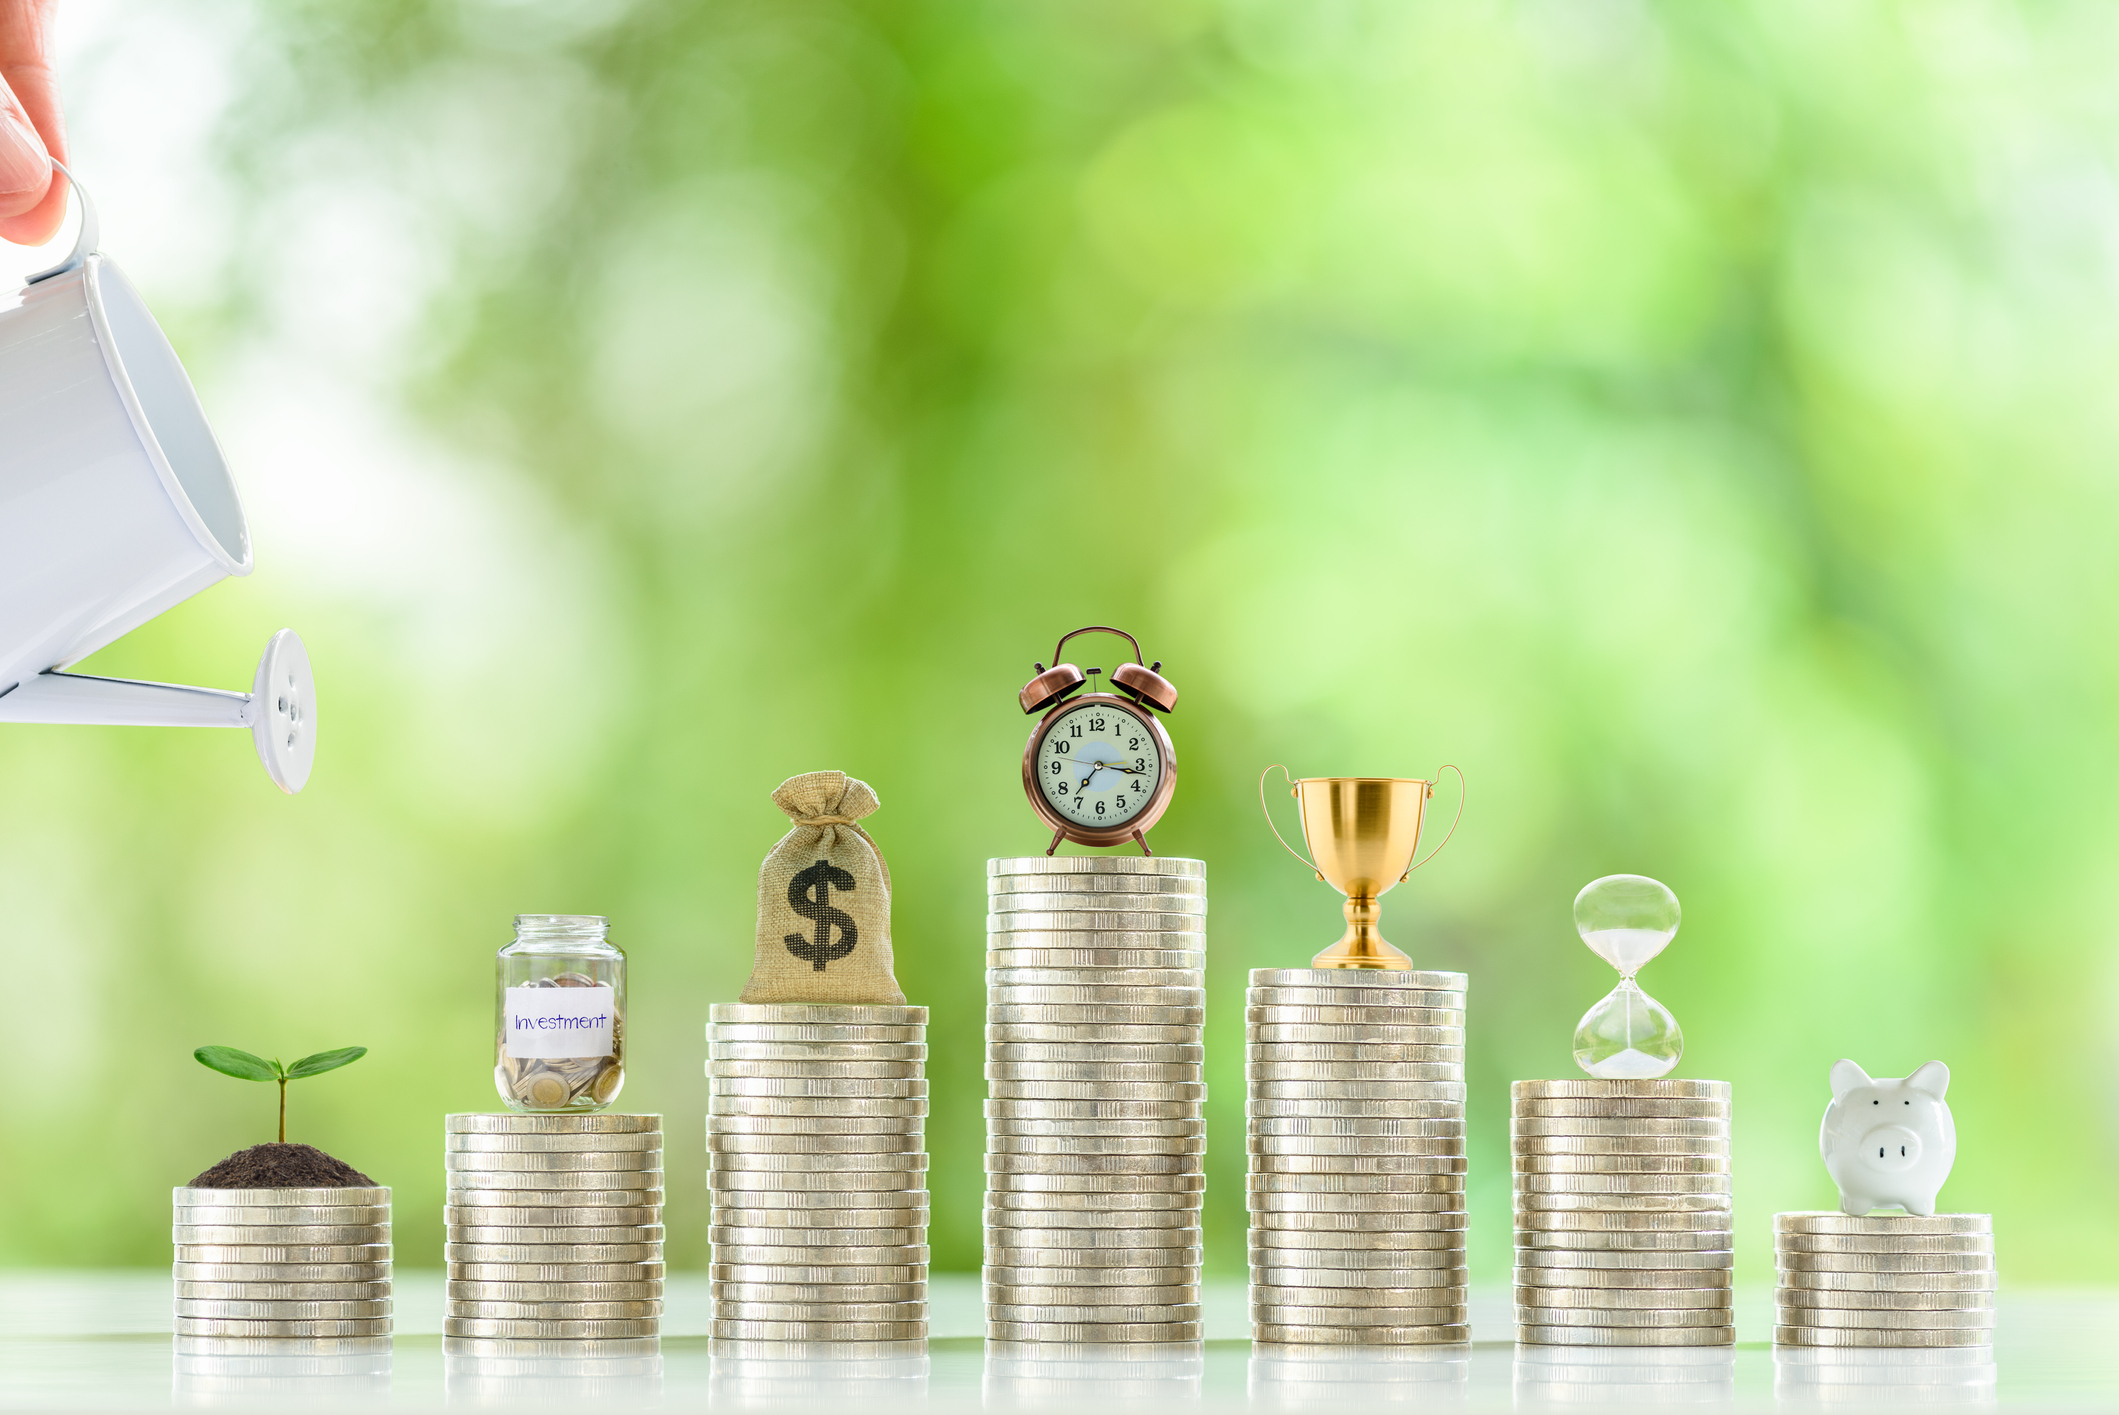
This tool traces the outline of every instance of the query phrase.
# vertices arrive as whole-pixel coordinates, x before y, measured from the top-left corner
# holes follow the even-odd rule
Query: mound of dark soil
[[[264,1143],[236,1152],[191,1180],[191,1187],[221,1189],[372,1187],[375,1181],[342,1161],[310,1145],[291,1143]]]

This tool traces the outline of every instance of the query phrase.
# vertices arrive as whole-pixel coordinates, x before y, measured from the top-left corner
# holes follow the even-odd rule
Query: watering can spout
[[[250,729],[260,758],[273,782],[289,795],[300,791],[307,782],[313,762],[316,726],[315,694],[309,658],[300,637],[291,629],[282,629],[268,642],[248,693],[49,671],[41,672],[0,693],[0,722],[91,725],[231,727]]]

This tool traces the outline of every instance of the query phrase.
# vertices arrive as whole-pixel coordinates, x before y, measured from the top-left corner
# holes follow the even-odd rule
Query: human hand
[[[67,184],[54,179],[53,156],[65,161],[66,145],[56,82],[50,63],[49,49],[55,0],[0,0],[0,239],[24,245],[42,244],[57,231],[64,216]]]

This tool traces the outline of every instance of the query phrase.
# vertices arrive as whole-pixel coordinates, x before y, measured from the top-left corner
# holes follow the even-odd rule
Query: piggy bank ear
[[[1948,1067],[1938,1059],[1924,1064],[1907,1078],[1907,1085],[1912,1089],[1920,1091],[1939,1100],[1944,1098],[1950,1078]]]
[[[1872,1079],[1860,1065],[1849,1059],[1842,1059],[1832,1066],[1829,1078],[1833,1098],[1837,1101],[1853,1090],[1872,1084]]]

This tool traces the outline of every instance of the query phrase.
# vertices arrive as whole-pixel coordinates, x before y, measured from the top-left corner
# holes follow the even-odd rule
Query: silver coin
[[[1928,1216],[1894,1213],[1855,1216],[1835,1211],[1785,1212],[1774,1215],[1775,1234],[1804,1234],[1884,1237],[1905,1235],[1912,1236],[1991,1235],[1993,1217],[1988,1214],[1945,1213]]]
[[[1385,1005],[1305,1004],[1264,1004],[1254,1000],[1247,1001],[1245,1016],[1247,1035],[1263,1041],[1338,1041],[1362,1039],[1376,1028],[1388,1032],[1403,1028],[1450,1032],[1461,1042],[1464,1018],[1460,999],[1428,1007],[1395,1000]],[[1390,1038],[1405,1041],[1446,1041],[1450,1038],[1435,1036]]]
[[[1656,1137],[1674,1140],[1691,1139],[1725,1142],[1731,1137],[1728,1119],[1707,1117],[1683,1119],[1640,1117],[1600,1118],[1577,1116],[1518,1116],[1511,1120],[1511,1135],[1528,1139],[1582,1142],[1611,1139],[1637,1140]]]
[[[1042,1226],[1028,1223],[998,1224],[988,1222],[983,1230],[988,1245],[1011,1248],[1038,1247],[1077,1253],[1094,1250],[1118,1250],[1156,1258],[1168,1250],[1189,1250],[1202,1245],[1202,1230],[1197,1226],[1099,1228]]]
[[[774,1266],[841,1266],[852,1265],[885,1266],[924,1265],[929,1262],[929,1247],[923,1243],[842,1245],[770,1244],[729,1244],[715,1244],[712,1255],[714,1263]]]
[[[924,1172],[929,1166],[929,1156],[922,1150],[903,1150],[887,1153],[871,1153],[838,1151],[804,1152],[731,1153],[715,1150],[708,1154],[709,1167],[716,1173],[804,1173],[823,1171],[845,1174],[860,1172],[883,1173],[905,1173]]]
[[[482,1318],[449,1316],[444,1320],[444,1335],[454,1337],[529,1339],[651,1338],[659,1332],[659,1318],[548,1320]]]
[[[1462,1301],[1469,1273],[1460,1253],[1456,1261],[1363,1268],[1329,1267],[1310,1264],[1302,1253],[1259,1254],[1249,1267],[1253,1286],[1343,1292],[1370,1291],[1417,1294],[1453,1294],[1433,1301]],[[1360,1305],[1350,1299],[1335,1305]],[[1420,1299],[1425,1306],[1430,1299]]]
[[[1184,857],[1129,855],[1106,855],[1102,856],[1059,856],[1003,857],[987,860],[988,878],[1022,875],[1069,875],[1130,874],[1180,876],[1204,880],[1206,867],[1203,861]]]
[[[825,1213],[848,1209],[897,1208],[927,1208],[931,1202],[924,1185],[916,1184],[910,1188],[894,1190],[869,1185],[847,1190],[813,1190],[806,1185],[799,1189],[762,1189],[726,1190],[708,1195],[715,1205],[761,1210],[780,1209],[798,1213],[809,1210]]]
[[[1727,1250],[1733,1246],[1732,1232],[1728,1230],[1692,1233],[1678,1232],[1605,1232],[1526,1230],[1518,1229],[1514,1238],[1518,1251],[1570,1251],[1683,1252]]]
[[[525,1301],[488,1300],[451,1297],[448,1303],[447,1317],[458,1319],[489,1319],[551,1321],[628,1319],[635,1320],[660,1318],[664,1306],[660,1298],[603,1300]]]
[[[1042,1042],[989,1042],[986,1049],[986,1060],[993,1062],[1078,1062],[1197,1063],[1203,1061],[1203,1046],[1196,1041],[1182,1043]]]
[[[598,1112],[574,1114],[457,1113],[445,1116],[445,1132],[452,1134],[611,1134],[661,1132],[661,1115]]]
[[[1346,1215],[1409,1215],[1452,1213],[1458,1215],[1463,1213],[1460,1188],[1457,1192],[1411,1193],[1358,1193],[1252,1192],[1246,1195],[1248,1208],[1253,1215],[1308,1213]]]
[[[1088,872],[1072,870],[1057,872],[1008,871],[989,872],[987,884],[989,894],[1060,889],[1086,892],[1109,891],[1123,892],[1132,891],[1205,894],[1204,875],[1149,871],[1125,872]]]
[[[540,1190],[552,1192],[565,1191],[621,1189],[656,1190],[662,1188],[662,1169],[646,1169],[582,1171],[472,1171],[452,1170],[446,1178],[452,1192],[484,1190]]]
[[[387,1244],[391,1236],[391,1225],[386,1223],[338,1225],[216,1225],[179,1223],[172,1226],[173,1241],[178,1244],[248,1245],[253,1244],[290,1245]]]
[[[630,1301],[660,1298],[663,1292],[663,1283],[658,1280],[622,1282],[491,1282],[457,1280],[446,1283],[448,1298],[472,1301],[545,1302],[605,1301]]]
[[[1606,1291],[1635,1290],[1681,1291],[1708,1288],[1730,1289],[1733,1281],[1733,1270],[1729,1265],[1681,1270],[1649,1268],[1579,1268],[1518,1265],[1512,1278],[1518,1287],[1546,1287],[1581,1290],[1594,1289]]]
[[[1135,1138],[1107,1136],[1017,1136],[989,1133],[985,1151],[990,1154],[1058,1155],[1085,1154],[1106,1155],[1202,1155],[1206,1147],[1205,1136],[1177,1137],[1151,1135]]]
[[[444,1259],[450,1263],[555,1265],[573,1263],[605,1264],[656,1261],[662,1258],[662,1243],[656,1242],[596,1244],[489,1244],[444,1242]]]
[[[1178,1322],[1196,1325],[1202,1321],[1201,1309],[1197,1303],[1151,1304],[1046,1305],[1002,1303],[989,1301],[985,1310],[989,1325],[996,1323],[1008,1325],[1057,1323],[1070,1325],[1155,1324]]]
[[[1859,1253],[1845,1254],[1776,1252],[1776,1266],[1784,1272],[1804,1271],[1865,1273],[1981,1272],[1994,1269],[1995,1261],[1992,1253],[1933,1253],[1899,1254]]]
[[[1819,1234],[1782,1232],[1776,1234],[1776,1254],[1808,1253],[1991,1254],[1995,1250],[1991,1233],[1953,1234]]]
[[[1013,1285],[989,1283],[984,1289],[989,1315],[997,1315],[1000,1307],[1020,1309],[1091,1308],[1101,1305],[1123,1308],[1156,1308],[1183,1305],[1197,1307],[1200,1291],[1198,1284],[1110,1287],[1098,1286]]]
[[[1462,995],[1468,986],[1467,976],[1461,973],[1417,970],[1331,969],[1252,969],[1248,978],[1251,988],[1322,988],[1336,991],[1348,989],[1403,991],[1442,991]]]
[[[1180,1100],[1203,1101],[1207,1098],[1204,1082],[1167,1081],[1163,1082],[1008,1080],[990,1080],[988,1087],[989,1095],[996,1099],[1021,1100],[1175,1101]]]
[[[1449,1098],[1411,1101],[1384,1099],[1349,1100],[1326,1098],[1290,1099],[1263,1099],[1253,1095],[1245,1101],[1246,1120],[1258,1125],[1268,1122],[1319,1125],[1329,1122],[1367,1122],[1398,1124],[1445,1122],[1461,1126],[1465,1112],[1462,1099]]]
[[[1385,1102],[1397,1107],[1429,1101],[1443,1103],[1455,1109],[1436,1112],[1461,1115],[1466,1090],[1462,1080],[1416,1080],[1409,1077],[1396,1080],[1351,1079],[1304,1080],[1247,1078],[1247,1110],[1254,1110],[1263,1102],[1325,1102],[1340,1106],[1357,1101]],[[1392,1113],[1416,1115],[1417,1111],[1403,1110]]]
[[[288,1282],[233,1280],[203,1281],[179,1277],[175,1282],[176,1299],[287,1302],[324,1302],[389,1299],[393,1285],[387,1277],[370,1281]]]
[[[1680,1194],[1729,1192],[1730,1177],[1727,1173],[1695,1174],[1659,1174],[1637,1173],[1562,1174],[1517,1172],[1513,1182],[1519,1193],[1620,1194]]]
[[[930,1209],[926,1204],[868,1208],[776,1208],[718,1203],[712,1206],[712,1220],[717,1226],[737,1228],[813,1228],[817,1227],[866,1229],[923,1226],[929,1221]]]
[[[392,1190],[387,1186],[311,1187],[290,1187],[237,1189],[178,1186],[172,1190],[173,1203],[178,1207],[226,1205],[281,1208],[291,1207],[388,1206]]]
[[[1125,1324],[1007,1322],[988,1319],[985,1326],[988,1341],[1039,1343],[1045,1342],[1106,1345],[1141,1343],[1165,1344],[1179,1342],[1196,1342],[1202,1339],[1203,1327],[1201,1322],[1178,1322]]]
[[[660,1131],[630,1133],[578,1134],[501,1134],[463,1133],[447,1135],[447,1150],[454,1152],[497,1153],[569,1153],[592,1152],[606,1153],[660,1151],[663,1147],[663,1137]]]
[[[1718,1193],[1657,1194],[1565,1193],[1534,1193],[1518,1191],[1513,1197],[1518,1212],[1540,1212],[1655,1213],[1712,1212],[1729,1213],[1733,1206],[1732,1196],[1726,1190]]]
[[[1337,1194],[1440,1193],[1462,1195],[1465,1179],[1462,1173],[1440,1174],[1253,1174],[1246,1175],[1246,1190],[1255,1193],[1282,1193]]]
[[[593,1244],[663,1242],[666,1235],[662,1224],[596,1228],[575,1226],[544,1228],[520,1226],[478,1226],[450,1224],[445,1226],[445,1241],[461,1244],[517,1244],[586,1243]]]
[[[1726,1210],[1664,1212],[1615,1212],[1527,1210],[1515,1213],[1515,1227],[1520,1232],[1526,1230],[1566,1231],[1623,1234],[1666,1232],[1694,1235],[1713,1232],[1728,1233],[1733,1229],[1732,1213]]]
[[[718,1125],[727,1119],[866,1119],[871,1120],[924,1118],[928,1113],[928,1103],[924,1097],[900,1098],[847,1097],[742,1096],[709,1094],[709,1125]]]
[[[1520,1275],[1525,1269],[1539,1267],[1581,1269],[1585,1270],[1617,1268],[1677,1270],[1688,1269],[1727,1269],[1733,1265],[1733,1252],[1729,1250],[1687,1252],[1547,1250],[1518,1248],[1514,1254],[1519,1284],[1527,1281]]]
[[[1447,990],[1427,989],[1285,987],[1253,987],[1246,993],[1246,1009],[1269,1009],[1279,1012],[1383,1009],[1457,1014],[1460,1021],[1467,1002],[1464,994]]]
[[[180,1318],[267,1320],[320,1320],[388,1318],[391,1314],[391,1299],[387,1296],[377,1298],[321,1300],[190,1298],[179,1296],[175,1301],[174,1314]]]
[[[920,1188],[915,1182],[924,1171],[903,1170],[834,1172],[824,1171],[728,1171],[711,1169],[705,1178],[709,1189],[735,1195],[799,1193],[813,1195],[832,1193],[857,1196],[858,1201],[849,1206],[873,1206],[880,1202],[875,1195],[914,1192]],[[763,1204],[763,1200],[744,1197],[741,1202]]]
[[[1288,1232],[1343,1232],[1347,1231],[1461,1233],[1467,1228],[1467,1214],[1461,1210],[1449,1212],[1379,1213],[1251,1212],[1250,1227]]]
[[[1980,1271],[1945,1273],[1881,1273],[1798,1271],[1780,1270],[1778,1292],[1870,1294],[1950,1294],[1991,1293],[1996,1289],[1996,1272],[1990,1268]]]
[[[1625,1329],[1647,1330],[1728,1327],[1734,1320],[1729,1307],[1638,1309],[1608,1308],[1575,1308],[1545,1304],[1529,1305],[1518,1303],[1516,1310],[1518,1324],[1556,1327],[1585,1327],[1608,1330]]]
[[[1203,1008],[1195,1003],[1187,1006],[1078,1004],[988,1005],[987,1020],[989,1026],[1013,1025],[1102,1027],[1141,1026],[1157,1028],[1202,1026],[1204,1019]]]
[[[1730,1102],[1704,1099],[1608,1099],[1557,1098],[1548,1100],[1516,1100],[1512,1106],[1512,1120],[1519,1123],[1525,1120],[1702,1119],[1728,1123],[1732,1113]]]
[[[917,1077],[886,1079],[837,1079],[821,1077],[742,1076],[710,1074],[711,1088],[716,1097],[856,1098],[863,1099],[925,1099],[928,1081]]]
[[[1773,1337],[1775,1345],[1876,1348],[1933,1348],[1989,1345],[1993,1339],[1992,1330],[1939,1331],[1932,1330],[1871,1331],[1776,1325]]]
[[[1731,1163],[1729,1156],[1615,1155],[1526,1155],[1518,1153],[1512,1158],[1512,1170],[1519,1176],[1593,1176],[1728,1175]]]
[[[1025,989],[1093,989],[1104,995],[1119,988],[1135,994],[1144,991],[1204,991],[1205,969],[1196,965],[1188,967],[1047,966],[988,966],[986,973],[988,998],[1018,994]],[[1165,1009],[1164,1022],[1174,1022],[1183,1009],[1175,1006]]]
[[[1320,1327],[1304,1325],[1287,1326],[1253,1321],[1252,1337],[1254,1344],[1291,1346],[1330,1345],[1373,1347],[1397,1345],[1456,1345],[1470,1341],[1469,1325]]]
[[[983,1069],[988,1081],[1020,1083],[1138,1083],[1143,1084],[1198,1083],[1202,1081],[1203,1067],[1198,1063],[1054,1062],[987,1062]]]
[[[1122,1025],[1009,1023],[987,1025],[984,1036],[989,1045],[1061,1045],[1075,1047],[1105,1046],[1197,1046],[1201,1040],[1201,1029],[1195,1026],[1167,1025]]]
[[[715,1320],[710,1323],[710,1334],[716,1341],[816,1342],[858,1342],[923,1340],[928,1332],[925,1320],[897,1322],[763,1321]]]
[[[924,1264],[869,1265],[738,1264],[718,1261],[709,1264],[708,1275],[712,1282],[825,1284],[832,1285],[855,1285],[871,1283],[926,1283],[928,1267]]]
[[[1464,1174],[1469,1161],[1462,1155],[1349,1155],[1337,1154],[1307,1155],[1283,1153],[1254,1163],[1254,1172],[1269,1172],[1282,1175],[1355,1175]]]
[[[1322,1046],[1335,1047],[1380,1045],[1399,1046],[1445,1046],[1461,1049],[1465,1043],[1462,1026],[1418,1024],[1401,1017],[1390,1022],[1324,1023],[1260,1020],[1248,1020],[1244,1037],[1248,1047]]]
[[[1066,1175],[1192,1175],[1202,1173],[1202,1156],[1195,1154],[999,1154],[988,1152],[983,1159],[987,1174]]]
[[[1252,1082],[1329,1082],[1336,1086],[1365,1082],[1396,1085],[1421,1082],[1462,1083],[1465,1069],[1461,1060],[1428,1063],[1373,1061],[1312,1062],[1306,1061],[1246,1061],[1245,1077]],[[1371,1094],[1364,1091],[1349,1094]]]
[[[1516,1329],[1516,1341],[1528,1345],[1672,1347],[1727,1346],[1734,1344],[1734,1326],[1638,1328],[1604,1328],[1519,1324]]]
[[[367,1244],[239,1244],[179,1243],[174,1246],[177,1263],[232,1264],[294,1264],[298,1265],[388,1263],[391,1258],[391,1245],[387,1242]]]
[[[925,1025],[896,1025],[805,1023],[780,1024],[768,1023],[709,1024],[704,1034],[710,1044],[730,1042],[881,1043],[917,1043],[925,1040]]]
[[[1128,1213],[1199,1213],[1202,1205],[1202,1191],[1168,1192],[1020,1192],[998,1187],[988,1191],[984,1201],[987,1208],[1056,1213],[1083,1212],[1114,1215]]]
[[[918,1140],[924,1133],[924,1116],[758,1116],[710,1114],[707,1118],[709,1142],[725,1138],[741,1138],[764,1141],[783,1139],[821,1142],[829,1138],[868,1136]]]
[[[1309,1135],[1283,1136],[1254,1132],[1248,1138],[1246,1148],[1256,1166],[1263,1168],[1275,1163],[1282,1156],[1446,1156],[1463,1157],[1464,1143],[1462,1136],[1428,1137],[1390,1136],[1331,1136]]]
[[[923,1151],[924,1139],[921,1132],[851,1135],[732,1135],[710,1131],[707,1142],[708,1153],[718,1155],[767,1154],[796,1155],[833,1155],[919,1153]]]
[[[796,1303],[762,1302],[715,1299],[712,1318],[718,1322],[731,1321],[861,1323],[903,1324],[925,1321],[929,1312],[925,1301],[866,1303],[846,1302]]]
[[[1098,887],[1076,890],[1070,885],[1056,884],[1042,890],[1032,887],[988,888],[988,920],[1022,912],[1068,912],[1085,908],[1102,911],[1167,912],[1205,915],[1209,900],[1203,888],[1157,888],[1125,889]]]
[[[1518,1134],[1511,1138],[1511,1150],[1514,1155],[1557,1157],[1727,1157],[1731,1140],[1726,1134],[1716,1136],[1615,1135],[1597,1136],[1534,1136]]]
[[[1447,1304],[1418,1307],[1335,1307],[1321,1302],[1265,1301],[1254,1295],[1250,1308],[1253,1321],[1272,1325],[1345,1327],[1360,1328],[1380,1323],[1415,1326],[1467,1324],[1469,1313],[1466,1304]]]
[[[571,1190],[561,1193],[531,1189],[465,1188],[450,1186],[446,1196],[447,1206],[458,1209],[561,1209],[573,1213],[604,1209],[647,1208],[660,1209],[663,1196],[661,1187],[605,1191]],[[494,1223],[527,1220],[497,1216],[461,1220]]]
[[[1398,1253],[1425,1250],[1462,1250],[1465,1240],[1461,1231],[1381,1230],[1293,1230],[1253,1226],[1249,1230],[1249,1243],[1253,1250],[1298,1249],[1309,1251],[1348,1251],[1357,1250]]]
[[[278,1262],[244,1263],[184,1261],[180,1258],[174,1265],[173,1276],[179,1282],[246,1284],[257,1283],[388,1284],[392,1273],[392,1264],[388,1260],[364,1262],[292,1264]]]
[[[985,1266],[990,1269],[1025,1268],[1046,1268],[1076,1274],[1091,1272],[1100,1267],[1131,1273],[1144,1263],[1154,1263],[1165,1269],[1186,1269],[1190,1275],[1183,1280],[1197,1280],[1202,1250],[1195,1248],[1160,1248],[1147,1252],[1131,1252],[1124,1250],[1028,1245],[1006,1245],[989,1240],[984,1252]]]
[[[1201,1276],[1196,1264],[1176,1264],[1158,1267],[1080,1267],[1058,1263],[1042,1266],[1008,1266],[988,1264],[984,1271],[987,1287],[1002,1287],[1019,1293],[1047,1290],[1127,1293],[1163,1289],[1196,1291]]]
[[[1129,1122],[1138,1121],[1190,1121],[1204,1118],[1200,1101],[1159,1100],[1137,1101],[1002,1099],[988,1099],[982,1108],[988,1120]]]
[[[1678,1310],[1728,1312],[1733,1308],[1733,1290],[1727,1286],[1687,1288],[1559,1288],[1519,1284],[1514,1293],[1519,1312],[1528,1309],[1572,1309],[1580,1311],[1617,1310],[1660,1312]],[[1542,1318],[1519,1318],[1536,1321]]]
[[[754,1283],[735,1281],[714,1281],[709,1294],[716,1300],[743,1303],[785,1303],[811,1306],[838,1303],[872,1304],[895,1303],[926,1303],[928,1287],[924,1281],[878,1283]]]
[[[1023,985],[989,984],[987,992],[989,1019],[999,1020],[996,1014],[1005,1009],[1034,1009],[1047,1005],[1072,1008],[1092,1006],[1103,1008],[1199,1010],[1204,1006],[1204,987],[1093,985]],[[1176,1021],[1175,1017],[1162,1017],[1155,1020]]]
[[[1154,1140],[1159,1139],[1204,1139],[1206,1121],[1201,1117],[1157,1120],[1045,1119],[989,1118],[986,1123],[987,1135],[1020,1139],[1039,1138],[1052,1139],[1083,1138]]]
[[[776,1246],[808,1248],[837,1247],[919,1246],[927,1241],[927,1224],[921,1223],[889,1227],[754,1227],[717,1224],[708,1229],[709,1240],[719,1249]]]
[[[1312,1071],[1290,1072],[1288,1067],[1316,1068],[1314,1076],[1348,1074],[1350,1079],[1389,1079],[1386,1071],[1367,1068],[1423,1068],[1437,1065],[1452,1068],[1454,1073],[1434,1079],[1450,1079],[1461,1074],[1465,1054],[1462,1046],[1405,1045],[1377,1042],[1354,1044],[1300,1043],[1248,1044],[1246,1051],[1247,1073],[1277,1079],[1313,1079]],[[1424,1069],[1416,1072],[1416,1077],[1430,1077]]]
[[[660,1281],[666,1278],[666,1264],[654,1262],[585,1263],[453,1262],[446,1265],[446,1277],[452,1281],[519,1283],[587,1283]]]
[[[1005,917],[1010,930],[1038,932],[1181,932],[1204,935],[1206,923],[1205,915],[1169,912],[1161,909],[1052,908],[1010,911]],[[989,916],[989,936],[992,931],[992,916]]]
[[[716,1063],[732,1062],[837,1064],[859,1062],[882,1062],[916,1066],[926,1061],[928,1050],[925,1043],[827,1043],[710,1041],[708,1059]],[[881,1075],[918,1074],[892,1071]],[[791,1074],[781,1071],[768,1071],[761,1074]],[[818,1074],[806,1070],[795,1074]]]
[[[705,1073],[711,1081],[772,1079],[783,1080],[826,1080],[904,1081],[918,1079],[924,1075],[925,1061],[795,1060],[743,1060],[708,1058]]]
[[[1462,1243],[1432,1248],[1366,1247],[1327,1247],[1296,1243],[1283,1247],[1268,1246],[1257,1241],[1260,1234],[1253,1230],[1246,1250],[1254,1268],[1284,1268],[1361,1270],[1387,1270],[1401,1274],[1401,1285],[1455,1280],[1430,1275],[1432,1271],[1450,1272],[1466,1264]]]
[[[791,1025],[816,1024],[851,1025],[925,1026],[929,1020],[927,1007],[899,1004],[711,1004],[709,1011],[710,1024]]]
[[[1094,941],[1070,946],[1057,941],[1064,935],[1026,934],[989,934],[985,962],[988,985],[1107,985],[1145,987],[1202,986],[1205,957],[1202,935],[1091,934],[1080,937]]]
[[[446,1154],[446,1170],[450,1173],[517,1172],[523,1173],[578,1172],[617,1172],[660,1171],[662,1167],[661,1151],[544,1152],[540,1151],[478,1152],[451,1150]]]
[[[358,1226],[388,1232],[391,1220],[391,1208],[387,1205],[373,1206],[303,1206],[278,1209],[195,1206],[176,1208],[174,1218],[176,1226],[202,1227],[279,1228],[294,1227],[305,1228]]]
[[[1993,1310],[1997,1303],[1997,1294],[1993,1289],[1952,1292],[1855,1292],[1819,1291],[1783,1286],[1775,1291],[1776,1304],[1784,1314],[1815,1309],[1874,1311],[1890,1313],[1904,1312]],[[1783,1321],[1800,1323],[1806,1319],[1799,1316],[1783,1315]]]
[[[178,1316],[174,1322],[174,1334],[181,1337],[226,1337],[319,1338],[385,1336],[391,1332],[392,1321],[388,1316],[354,1319],[253,1319],[209,1318]]]
[[[1627,1079],[1572,1078],[1555,1080],[1522,1080],[1511,1083],[1511,1101],[1530,1101],[1564,1099],[1587,1100],[1643,1100],[1704,1099],[1729,1102],[1733,1091],[1729,1082],[1670,1078]]]

